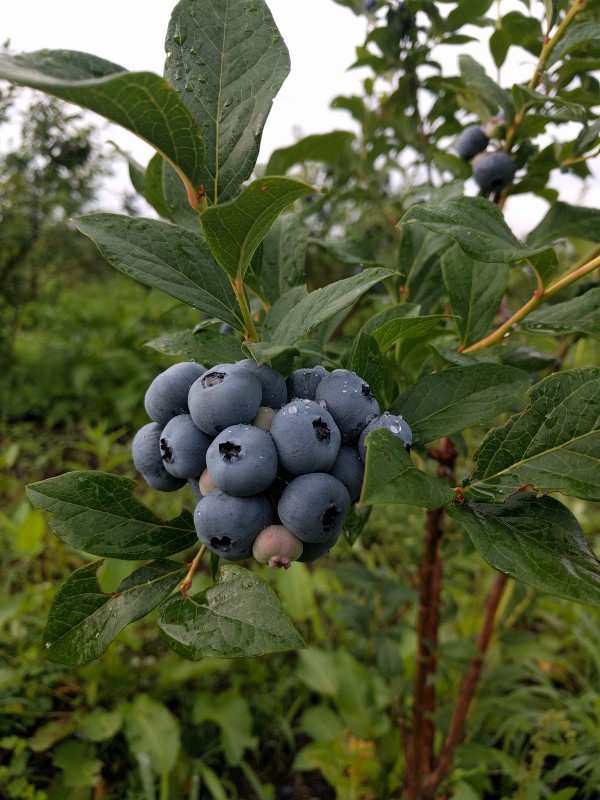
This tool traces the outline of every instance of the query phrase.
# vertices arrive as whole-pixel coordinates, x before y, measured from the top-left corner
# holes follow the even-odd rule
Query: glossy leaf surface
[[[131,560],[159,558],[181,552],[197,543],[192,514],[185,509],[174,520],[162,521],[132,495],[136,484],[133,480],[102,472],[81,471],[68,473],[27,486],[28,496],[34,507],[47,510],[51,514],[49,525],[58,538],[76,549],[96,555]]]
[[[161,606],[158,619],[160,630],[170,647],[178,654],[192,661],[208,656],[225,658],[254,656],[304,647],[304,642],[294,628],[274,593],[262,579],[247,570],[235,565],[226,565],[221,568],[218,582],[203,592],[187,599],[181,596],[174,597]]]
[[[101,562],[94,562],[75,571],[59,589],[52,604],[43,637],[45,655],[49,660],[68,665],[84,664],[97,658],[105,651],[118,633],[128,624],[146,615],[173,591],[184,577],[187,569],[185,565],[167,560],[158,560],[141,566],[121,582],[113,594],[103,593],[98,583],[96,572]]]

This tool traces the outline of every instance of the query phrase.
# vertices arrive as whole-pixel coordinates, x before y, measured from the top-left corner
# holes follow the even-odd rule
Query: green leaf
[[[315,190],[306,184],[289,178],[279,177],[268,177],[263,179],[253,181],[237,199],[207,209],[201,216],[202,227],[209,247],[216,260],[233,280],[242,280],[256,249],[282,212],[296,200],[306,194]]]
[[[398,225],[419,224],[430,230],[448,235],[455,239],[467,255],[476,260],[489,263],[497,262],[508,263],[526,260],[546,252],[548,247],[528,247],[517,239],[507,225],[501,212],[495,204],[485,198],[477,197],[462,197],[450,199],[440,204],[420,205],[411,206]]]
[[[563,238],[575,237],[594,242],[597,241],[600,228],[600,210],[588,207],[574,206],[560,201],[551,205],[547,213],[537,226],[528,234],[526,241],[529,245],[537,247],[552,244]]]
[[[581,122],[587,120],[587,110],[582,104],[569,102],[558,96],[550,96],[536,91],[527,86],[515,83],[512,88],[513,99],[516,111],[521,112],[530,108],[538,108],[537,115],[550,120],[572,120]],[[549,109],[559,109],[553,112]]]
[[[600,287],[589,290],[582,295],[567,301],[550,305],[546,304],[529,314],[522,324],[524,328],[535,333],[545,333],[555,336],[578,332],[596,336],[600,336]]]
[[[293,345],[306,334],[328,319],[351,307],[366,291],[380,281],[395,274],[393,271],[381,268],[367,268],[358,275],[338,281],[325,287],[309,293],[283,318],[271,335],[271,341],[249,345],[258,361],[266,361]]]
[[[371,431],[366,437],[367,457],[360,504],[365,505],[384,503],[406,504],[431,509],[439,508],[455,500],[455,492],[439,481],[415,467],[402,442],[392,432],[385,429]]]
[[[499,109],[503,109],[508,120],[512,119],[513,113],[512,100],[510,94],[495,83],[488,75],[480,63],[470,56],[464,54],[459,56],[459,68],[466,85],[470,89],[475,91],[479,99],[485,103],[491,114],[496,114]],[[468,4],[464,4],[467,9]]]
[[[70,740],[60,744],[54,751],[52,761],[54,765],[62,770],[63,786],[71,790],[69,796],[82,796],[76,790],[85,790],[84,796],[89,796],[92,789],[97,786],[100,780],[103,764],[101,760],[96,758],[96,749],[91,743]]]
[[[582,22],[582,23],[570,26],[551,52],[546,62],[546,66],[549,67],[563,59],[565,55],[580,47],[585,44],[592,43],[597,47],[600,43],[600,24],[588,22]]]
[[[204,169],[204,143],[193,118],[176,91],[160,76],[147,72],[131,73],[116,65],[88,54],[63,50],[44,50],[14,56],[0,55],[0,77],[19,84],[38,89],[96,112],[136,134],[149,143],[170,162],[184,181],[191,197],[195,197],[196,191],[201,182]]]
[[[378,344],[375,338],[361,329],[354,339],[346,368],[358,374],[367,383],[374,394],[379,395],[385,381],[386,375],[384,360]]]
[[[154,772],[159,775],[164,776],[168,775],[175,766],[180,752],[180,727],[178,721],[165,705],[145,694],[138,694],[132,703],[122,704],[120,708],[125,721],[124,730],[129,748],[136,755],[146,755]]]
[[[334,259],[344,264],[350,264],[377,265],[378,263],[373,251],[371,244],[363,239],[347,239],[332,241],[327,241],[314,238],[310,240],[310,244],[321,247]]]
[[[211,721],[218,725],[221,731],[223,750],[229,765],[239,765],[243,759],[244,750],[255,750],[259,739],[252,735],[253,721],[249,705],[236,687],[217,694],[205,692],[196,694],[192,714],[193,724],[200,725],[206,721]]]
[[[75,571],[61,586],[53,601],[43,636],[44,655],[51,661],[72,666],[88,663],[104,653],[117,634],[128,624],[145,616],[172,592],[183,579],[187,570],[186,565],[166,560],[158,560],[143,565],[122,581],[113,595],[105,594],[100,588],[96,573],[101,561],[93,562]]]
[[[208,367],[222,363],[233,363],[247,356],[242,349],[242,341],[234,335],[221,333],[210,329],[200,329],[193,331],[186,331],[163,335],[153,340],[146,342],[146,346],[169,355],[179,355],[189,360],[204,364]]]
[[[600,137],[600,119],[596,120],[583,128],[582,129],[575,140],[573,150],[574,155],[583,155],[598,144]]]
[[[461,338],[461,349],[477,341],[486,335],[498,311],[507,286],[508,270],[506,264],[494,263],[485,263],[471,259],[458,246],[454,246],[442,256],[441,262],[443,279],[447,289],[453,313],[458,317],[458,326]]]
[[[91,554],[128,560],[159,558],[181,552],[198,543],[191,513],[185,509],[177,518],[166,522],[157,517],[133,496],[134,481],[106,473],[89,471],[70,472],[27,486],[27,494],[34,507],[45,509],[51,513],[50,526],[59,539],[72,547]]]
[[[93,240],[102,254],[116,269],[145,284],[153,287],[242,331],[243,323],[238,319],[236,298],[229,280],[214,259],[201,235],[165,222],[149,219],[137,219],[116,214],[99,213],[76,217],[75,223],[80,231]]]
[[[173,10],[167,31],[165,76],[180,94],[200,129],[206,145],[206,168],[203,181],[209,201],[214,204],[232,199],[238,192],[240,184],[249,178],[257,160],[262,131],[273,100],[289,71],[289,53],[264,0],[180,0]]]
[[[458,432],[473,425],[482,424],[508,410],[517,402],[521,400],[530,382],[529,376],[521,370],[506,366],[488,363],[478,363],[470,366],[456,367],[429,375],[419,380],[399,396],[391,408],[392,413],[401,414],[411,427],[415,443],[423,443]]]
[[[123,717],[121,711],[117,709],[109,711],[100,707],[96,707],[80,718],[78,728],[79,735],[90,741],[98,742],[105,741],[112,739],[121,728],[123,723]]]
[[[469,2],[459,2],[457,6],[450,12],[444,21],[443,26],[445,31],[454,31],[459,29],[468,23],[473,24],[477,24],[477,20],[487,12],[492,4],[493,0],[469,0]]]
[[[304,642],[294,628],[274,593],[263,580],[242,567],[226,564],[221,570],[218,582],[203,592],[187,599],[181,596],[175,597],[160,606],[158,621],[161,632],[170,647],[182,657],[195,660],[208,656],[224,658],[254,656],[300,648],[304,646]]]
[[[258,252],[255,266],[255,270],[259,276],[262,290],[269,303],[273,304],[290,289],[303,284],[305,279],[308,236],[304,226],[296,215],[289,213],[279,217],[266,235]]]
[[[340,159],[351,155],[351,146],[356,137],[353,133],[346,131],[334,131],[323,134],[314,134],[306,137],[290,146],[274,150],[265,169],[265,175],[283,175],[293,166],[297,164],[304,164],[308,161],[321,162],[339,161]]]
[[[145,173],[144,185],[142,194],[147,202],[153,207],[160,217],[170,221],[174,221],[172,215],[165,198],[163,178],[163,167],[165,162],[162,156],[157,152],[150,160],[147,166]]]
[[[371,335],[377,343],[382,352],[386,352],[393,344],[404,339],[415,338],[420,338],[424,336],[430,331],[438,327],[441,321],[448,318],[444,315],[435,315],[420,317],[410,315],[388,320],[377,327],[369,326]]]
[[[448,509],[448,513],[465,527],[474,545],[489,564],[497,570],[547,593],[585,604],[600,606],[600,562],[593,554],[577,520],[563,504],[548,496],[536,497],[530,494],[517,494],[502,504],[472,503],[463,505],[455,504]]]
[[[524,411],[512,417],[506,425],[488,434],[473,457],[477,465],[464,490],[471,496],[501,499],[529,485],[540,491],[558,491],[587,500],[600,500],[600,368],[565,370],[545,378],[533,386],[528,393],[530,403]]]
[[[400,270],[406,274],[405,285],[409,302],[419,304],[422,314],[427,314],[436,307],[437,302],[445,292],[443,282],[440,278],[440,257],[452,244],[450,237],[440,234],[431,232],[420,226],[414,226],[405,226],[402,230],[399,263]]]

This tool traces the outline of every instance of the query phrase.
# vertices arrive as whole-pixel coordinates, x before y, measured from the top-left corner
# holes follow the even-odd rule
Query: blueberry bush
[[[307,136],[257,165],[261,134],[274,98],[290,69],[289,54],[264,0],[179,0],[168,25],[164,76],[132,72],[96,56],[67,50],[0,56],[0,77],[90,109],[140,136],[157,150],[146,167],[130,162],[132,183],[157,213],[151,218],[93,212],[74,221],[114,268],[201,313],[194,329],[158,334],[150,346],[179,361],[156,376],[141,399],[149,419],[132,440],[132,468],[155,489],[185,494],[179,515],[165,521],[135,496],[135,480],[101,471],[74,471],[29,485],[33,508],[50,512],[50,526],[61,541],[97,559],[71,573],[54,596],[43,638],[44,653],[54,663],[79,666],[99,658],[123,628],[153,612],[163,641],[183,659],[248,657],[299,649],[306,645],[262,571],[324,558],[341,537],[359,547],[374,507],[391,507],[396,524],[417,508],[423,519],[422,551],[412,569],[416,654],[410,691],[390,699],[390,717],[360,738],[384,737],[393,754],[384,796],[431,799],[447,791],[488,650],[513,580],[569,602],[600,606],[600,566],[576,514],[600,499],[600,378],[595,341],[600,330],[599,209],[571,204],[561,194],[561,174],[588,185],[600,146],[597,67],[600,62],[598,0],[530,2],[506,12],[491,0],[462,2],[337,0],[367,20],[367,35],[354,64],[367,70],[362,96],[334,98],[333,106],[351,113],[357,130]],[[459,536],[495,570],[465,670],[447,714],[436,713],[446,674],[439,631],[447,539]],[[515,234],[504,215],[524,196],[543,202],[543,217]],[[103,592],[97,576],[105,558],[133,562],[114,592]],[[517,60],[529,72],[507,86],[501,74]],[[488,70],[468,50],[477,41],[491,62]],[[208,559],[212,582],[198,592],[199,573]],[[458,53],[455,72],[441,62],[447,52]],[[334,669],[360,669],[348,654]],[[359,769],[351,760],[339,786]],[[405,615],[407,598],[399,598],[397,613]]]

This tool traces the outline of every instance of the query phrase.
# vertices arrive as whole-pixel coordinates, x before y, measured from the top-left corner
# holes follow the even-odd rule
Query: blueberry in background
[[[173,365],[155,377],[147,389],[144,400],[145,409],[150,419],[164,426],[174,416],[188,412],[188,394],[191,386],[207,369],[203,366],[194,362],[183,362]]]
[[[273,522],[273,510],[270,502],[265,495],[256,495],[248,497],[235,497],[217,489],[200,500],[194,512],[194,523],[199,541],[214,553],[225,559],[232,560],[244,559],[251,556],[253,543],[260,531]]]
[[[299,475],[310,472],[325,472],[331,468],[338,454],[341,441],[341,434],[332,416],[315,401],[296,399],[287,404],[277,412],[271,423],[270,432],[277,450],[280,466],[291,475]]]
[[[456,142],[455,147],[457,153],[459,157],[467,161],[471,161],[476,155],[484,151],[489,143],[489,139],[482,127],[478,125],[472,125],[463,129]]]
[[[399,415],[395,415],[385,412],[385,413],[371,421],[362,432],[358,444],[358,451],[363,462],[366,461],[366,446],[365,441],[366,437],[370,431],[381,428],[385,428],[389,430],[401,440],[409,453],[412,445],[412,432],[407,422]]]
[[[288,402],[298,398],[314,400],[316,389],[319,383],[328,373],[324,367],[319,365],[311,368],[301,368],[294,371],[290,375],[286,380],[286,384],[288,396]]]
[[[200,430],[194,423],[189,414],[181,414],[174,417],[164,426],[160,440],[160,446],[163,463],[166,470],[172,475],[179,478],[199,478],[206,465],[206,453],[213,439]]]
[[[375,417],[379,415],[380,408],[367,383],[355,373],[349,370],[337,369],[325,375],[316,388],[315,400],[320,404],[324,406],[334,419],[340,431],[343,443],[356,440],[365,426]]]
[[[288,400],[286,383],[283,375],[268,365],[264,364],[259,365],[252,359],[246,359],[236,362],[236,365],[251,370],[259,379],[261,383],[263,391],[262,395],[261,406],[277,409],[281,408]]]
[[[272,484],[277,474],[278,465],[277,452],[271,436],[260,428],[249,425],[235,425],[225,429],[211,443],[206,454],[206,466],[210,476],[219,489],[236,496],[247,496],[261,493]]]
[[[502,151],[491,153],[483,155],[474,162],[473,173],[473,178],[483,191],[490,193],[500,191],[512,183],[516,173],[516,166],[510,156],[506,153]]]
[[[188,397],[189,412],[194,423],[207,434],[214,437],[230,425],[250,423],[256,415],[261,404],[262,394],[262,385],[259,379],[252,371],[233,364],[220,364],[207,371],[192,384]]]
[[[364,475],[364,463],[355,445],[346,444],[342,444],[337,457],[332,467],[329,471],[329,474],[338,479],[347,489],[352,503],[356,502],[360,496],[361,492]]]
[[[134,465],[143,478],[151,487],[161,491],[169,492],[177,490],[187,482],[170,474],[165,468],[162,458],[160,446],[160,441],[163,429],[161,425],[155,422],[145,424],[135,435],[132,444],[132,456]]]
[[[326,473],[316,472],[297,476],[288,484],[282,493],[277,508],[278,515],[283,525],[301,540],[308,543],[324,543],[340,533],[351,504],[347,489],[339,480]]]

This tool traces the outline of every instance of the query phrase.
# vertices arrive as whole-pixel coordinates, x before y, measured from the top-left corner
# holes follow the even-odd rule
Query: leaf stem
[[[589,261],[574,269],[564,276],[556,280],[545,289],[540,290],[539,285],[531,298],[495,331],[477,342],[461,351],[467,353],[483,349],[500,341],[508,333],[512,326],[523,319],[533,310],[563,289],[568,287],[582,277],[600,267],[600,254]]]
[[[536,89],[543,71],[550,55],[560,40],[575,17],[585,6],[587,0],[576,0],[569,9],[551,37],[546,42],[542,48],[534,73],[528,85],[530,89]]]
[[[533,74],[528,84],[529,89],[535,90],[539,84],[540,79],[550,55],[575,17],[585,6],[586,0],[575,0],[563,19],[556,29],[553,35],[544,42]],[[518,129],[523,121],[525,114],[526,107],[515,114],[515,116],[507,131],[505,139],[504,150],[509,153],[516,136]]]
[[[420,800],[427,800],[434,797],[437,789],[448,774],[452,765],[456,749],[460,743],[480,675],[484,656],[489,646],[498,617],[498,610],[508,578],[508,576],[498,573],[487,597],[480,630],[475,644],[480,654],[470,660],[468,669],[463,679],[448,731],[440,751],[436,767],[423,783]]]
[[[243,280],[240,278],[236,279],[230,278],[231,284],[235,294],[238,305],[242,313],[245,329],[245,336],[247,341],[258,343],[259,339],[250,310],[244,290]]]
[[[184,598],[188,599],[187,593],[191,587],[193,578],[197,570],[203,556],[207,549],[206,545],[202,545],[191,563],[187,574],[183,581],[180,584],[178,588]]]

